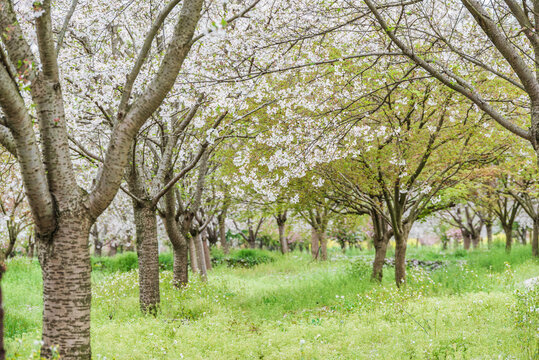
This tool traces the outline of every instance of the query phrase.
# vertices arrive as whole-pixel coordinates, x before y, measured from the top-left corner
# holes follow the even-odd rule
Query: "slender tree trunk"
[[[194,237],[191,235],[189,235],[189,257],[190,261],[191,269],[193,273],[198,273],[199,271],[198,261],[197,259],[195,245]]]
[[[319,258],[320,244],[319,234],[318,233],[314,227],[312,227],[311,230],[311,251],[313,259],[316,260]]]
[[[206,240],[202,240],[203,247],[204,251],[205,261],[206,267],[208,271],[212,270],[211,259],[210,248],[209,250],[208,241]]]
[[[513,237],[512,231],[512,227],[508,226],[503,226],[504,232],[506,236],[506,244],[505,249],[507,253],[509,253],[511,252],[512,244],[512,235]]]
[[[286,236],[285,235],[285,223],[278,223],[279,239],[281,248],[281,252],[284,254],[288,252],[289,252],[289,250]]]
[[[399,234],[396,231],[394,235],[396,244],[395,253],[395,280],[398,287],[406,283],[406,254],[408,234],[409,231],[405,225]]]
[[[539,218],[534,218],[533,221],[533,225],[532,238],[531,243],[532,241],[532,255],[535,257],[539,257]]]
[[[39,250],[39,259],[41,264],[43,277],[43,319],[41,356],[47,358],[52,356],[51,347],[55,346],[63,359],[73,360],[78,359],[91,360],[90,337],[91,276],[90,256],[88,245],[91,222],[87,216],[80,213],[73,212],[68,216],[58,216],[56,230],[50,239],[42,239],[38,240]]]
[[[226,220],[226,216],[223,213],[218,216],[219,236],[220,241],[222,249],[225,254],[229,254],[229,245],[226,238],[226,223],[225,225]]]
[[[487,234],[487,243],[488,249],[490,249],[492,248],[493,238],[492,228],[492,224],[491,222],[487,222],[485,225]]]
[[[188,283],[188,250],[187,241],[179,229],[179,225],[174,216],[174,212],[167,212],[163,220],[168,237],[172,244],[173,254],[173,285],[178,288],[184,286]],[[172,197],[172,204],[174,203],[174,199]],[[169,197],[169,194],[165,195]],[[170,198],[165,200],[171,200]]]
[[[157,232],[157,222],[155,210],[145,204],[135,203],[134,210],[134,215],[136,228],[138,260],[139,264],[139,280],[140,302],[141,310],[156,315],[160,300],[159,285],[159,260]]]
[[[375,251],[375,257],[373,263],[373,269],[371,277],[374,281],[382,282],[383,274],[383,267],[386,256],[387,251],[388,237],[381,237],[375,236],[373,239]]]
[[[207,269],[205,261],[204,248],[203,246],[201,237],[199,233],[198,233],[193,236],[194,240],[196,256],[199,273],[203,282],[207,280]]]

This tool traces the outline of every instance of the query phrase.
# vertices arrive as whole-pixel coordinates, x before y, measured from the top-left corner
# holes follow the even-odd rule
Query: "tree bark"
[[[93,236],[94,248],[94,256],[101,257],[102,255],[102,250],[103,244],[99,236],[99,232],[95,223],[91,230],[91,235]]]
[[[206,268],[208,271],[211,270],[212,270],[211,259],[210,248],[209,250],[208,241],[204,239],[202,241],[204,252]]]
[[[311,251],[313,259],[316,260],[319,258],[320,245],[320,241],[318,236],[318,232],[316,231],[314,227],[312,227],[311,230]]]
[[[179,225],[175,218],[174,213],[170,211],[168,211],[163,218],[166,232],[172,244],[173,254],[173,285],[178,288],[184,286],[188,283],[188,248],[186,239],[179,229]],[[165,195],[165,201],[172,201],[171,205],[174,205],[174,194],[170,190],[170,194]]]
[[[4,345],[4,316],[3,299],[2,288],[0,285],[0,356],[0,360],[5,360],[6,356],[6,353]],[[6,269],[5,264],[4,262],[5,258],[4,256],[0,255],[0,284],[1,285],[3,274],[4,274]]]
[[[222,249],[225,254],[229,254],[229,245],[226,238],[226,223],[225,225],[226,217],[224,212],[219,215],[218,216],[219,236],[220,241]]]
[[[89,234],[91,223],[89,217],[80,213],[73,212],[68,215],[58,216],[57,229],[52,235],[50,239],[42,239],[38,240],[39,250],[39,259],[42,267],[43,283],[43,319],[41,356],[47,358],[52,356],[51,347],[56,346],[63,359],[91,359],[90,340],[91,272],[90,263],[90,255],[88,247]]]
[[[286,235],[285,237],[285,224],[284,222],[280,222],[278,223],[279,239],[281,248],[281,252],[284,254],[288,253],[289,251]]]
[[[394,236],[396,244],[395,255],[395,280],[398,287],[405,284],[406,280],[406,256],[407,242],[409,230],[406,226],[402,226],[405,228],[399,232],[395,232]]]
[[[32,235],[30,235],[28,241],[28,256],[31,260],[34,256],[35,248],[35,242]]]
[[[492,228],[492,224],[491,222],[487,222],[485,225],[487,234],[487,243],[488,249],[490,249],[492,248],[493,238]]]
[[[371,279],[382,283],[383,273],[383,267],[386,256],[389,237],[378,238],[376,235],[373,240],[374,240],[375,256],[373,263],[373,269]]]
[[[189,257],[190,261],[191,269],[193,273],[198,273],[199,271],[198,261],[197,259],[195,247],[195,242],[193,236],[189,234]]]
[[[325,235],[325,232],[321,231],[320,230],[318,236],[320,243],[320,256],[322,261],[326,261],[328,257],[327,254],[327,239]]]
[[[206,281],[207,279],[207,269],[205,260],[204,249],[201,237],[199,233],[195,233],[195,235],[192,234],[193,236],[195,248],[196,258],[197,259],[198,271],[200,275],[202,281]]]
[[[160,300],[159,285],[159,259],[157,232],[157,222],[155,210],[148,204],[142,204],[136,201],[134,204],[134,215],[136,230],[137,248],[139,267],[139,284],[140,306],[142,311],[155,315],[158,309]]]
[[[462,233],[463,237],[463,246],[465,250],[469,250],[470,249],[471,241],[471,235],[468,233],[463,231]]]
[[[503,229],[506,236],[506,244],[505,249],[507,253],[509,253],[511,252],[512,244],[512,235],[513,237],[512,231],[512,227],[508,226],[503,226]]]
[[[532,243],[532,254],[535,258],[539,256],[539,218],[534,218],[533,221]]]
[[[480,248],[479,247],[481,239],[480,233],[478,232],[472,236],[472,244],[474,249]]]
[[[248,244],[249,248],[251,249],[255,249],[256,247],[256,237],[255,233],[251,227],[249,227]]]

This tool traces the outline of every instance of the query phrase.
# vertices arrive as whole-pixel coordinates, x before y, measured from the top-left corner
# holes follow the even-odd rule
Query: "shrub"
[[[132,270],[138,268],[138,258],[136,253],[132,252],[124,252],[126,253],[118,254],[112,257],[96,257],[92,258],[92,270],[100,270],[106,272],[114,272],[118,271],[123,272],[127,272]]]
[[[226,258],[226,257],[222,249],[216,247],[212,247],[211,249],[210,247],[210,252],[212,264],[214,266],[220,265],[224,263]]]
[[[173,270],[173,254],[174,253],[170,252],[169,253],[165,253],[159,254],[159,262],[160,270],[164,270],[171,271]]]
[[[361,279],[367,278],[367,277],[371,276],[372,272],[372,264],[364,259],[362,258],[358,258],[351,262],[347,270],[349,274],[355,277],[359,277]]]
[[[230,257],[226,259],[226,261],[229,267],[245,267],[249,268],[261,264],[266,263],[273,262],[275,259],[265,251],[254,249],[243,249],[236,252]]]

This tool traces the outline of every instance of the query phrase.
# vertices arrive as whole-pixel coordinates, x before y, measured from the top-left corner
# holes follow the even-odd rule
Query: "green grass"
[[[98,359],[253,359],[533,359],[537,354],[539,318],[537,291],[523,291],[522,280],[539,275],[539,263],[531,258],[529,247],[515,246],[511,255],[506,255],[502,247],[496,246],[491,251],[479,250],[466,253],[428,248],[409,248],[409,258],[447,261],[448,267],[429,273],[420,269],[408,271],[408,286],[398,291],[394,285],[393,269],[385,268],[383,285],[373,284],[369,279],[369,273],[358,261],[372,259],[372,252],[352,250],[345,256],[337,252],[331,253],[331,260],[325,263],[312,262],[307,253],[293,253],[286,256],[271,254],[274,261],[258,265],[253,268],[230,268],[222,264],[212,271],[206,284],[195,279],[186,289],[180,291],[172,288],[172,275],[169,270],[161,273],[161,311],[156,318],[140,314],[138,306],[138,277],[136,269],[123,272],[93,271],[92,337],[93,357]],[[8,358],[30,358],[39,346],[41,319],[41,277],[38,263],[14,258],[9,263],[4,282]]]

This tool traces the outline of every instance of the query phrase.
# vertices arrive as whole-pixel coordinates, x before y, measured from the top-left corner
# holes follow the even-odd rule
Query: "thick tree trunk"
[[[396,244],[395,255],[395,280],[398,287],[405,284],[406,280],[406,254],[408,234],[409,230],[406,228],[401,230],[400,234],[395,233],[394,235]]]
[[[506,236],[506,244],[505,249],[507,253],[509,253],[511,252],[512,244],[512,235],[513,237],[512,231],[512,227],[507,226],[503,226],[503,229]]]
[[[481,238],[480,233],[478,233],[473,235],[472,240],[473,248],[475,249],[479,248],[480,242],[481,242]]]
[[[328,257],[327,254],[327,239],[325,235],[325,232],[319,231],[318,237],[320,241],[320,256],[322,261],[326,261]]]
[[[289,250],[286,236],[285,235],[285,223],[278,223],[279,239],[281,248],[281,252],[284,254],[288,252],[289,252]]]
[[[173,285],[178,288],[187,285],[188,281],[188,250],[186,245],[184,246],[173,246]]]
[[[204,252],[206,268],[208,271],[212,270],[210,249],[209,250],[208,241],[203,239],[202,241]]]
[[[493,223],[489,222],[485,224],[487,235],[487,243],[488,249],[491,249],[493,241],[492,224]]]
[[[189,236],[189,257],[190,261],[191,269],[193,273],[198,273],[199,271],[198,261],[197,259],[195,245],[194,237],[190,235]]]
[[[227,254],[229,253],[229,245],[226,238],[226,226],[225,222],[226,218],[223,213],[218,216],[219,235],[219,239],[224,253]]]
[[[3,300],[2,287],[0,286],[0,360],[5,360],[6,356],[6,353],[4,345],[4,315]],[[4,261],[5,259],[4,257],[0,255],[0,285],[1,285],[2,278],[4,273],[6,269]]]
[[[139,275],[140,307],[143,312],[148,312],[155,315],[157,311],[160,301],[159,284],[159,259],[157,232],[157,222],[155,210],[144,204],[135,203],[134,208],[134,216],[136,228],[137,248],[139,267]]]
[[[109,256],[111,257],[116,255],[118,250],[118,245],[114,242],[110,245],[108,255]]]
[[[472,241],[471,239],[471,235],[463,232],[463,246],[465,250],[469,250]]]
[[[320,241],[318,233],[313,226],[311,229],[311,251],[313,259],[316,260],[319,258],[320,245]]]
[[[531,239],[532,245],[532,255],[535,257],[539,257],[539,218],[535,218],[534,220],[533,218],[533,224],[532,241]]]
[[[207,279],[207,269],[205,260],[204,249],[202,241],[200,234],[199,235],[198,233],[193,236],[194,240],[196,256],[199,273],[202,280],[202,281],[206,281]]]
[[[255,249],[256,247],[256,238],[253,231],[251,230],[249,230],[248,245],[249,248],[251,249]]]
[[[373,269],[371,278],[376,281],[381,282],[383,277],[383,267],[386,256],[387,250],[387,242],[384,238],[376,239],[377,237],[374,238],[375,257],[373,263]]]
[[[57,228],[50,239],[39,239],[39,257],[42,269],[43,279],[43,320],[41,356],[47,358],[51,356],[51,347],[56,346],[62,359],[91,359],[90,339],[91,273],[90,256],[88,246],[91,221],[85,215],[77,214],[68,216],[60,216],[57,220]]]

